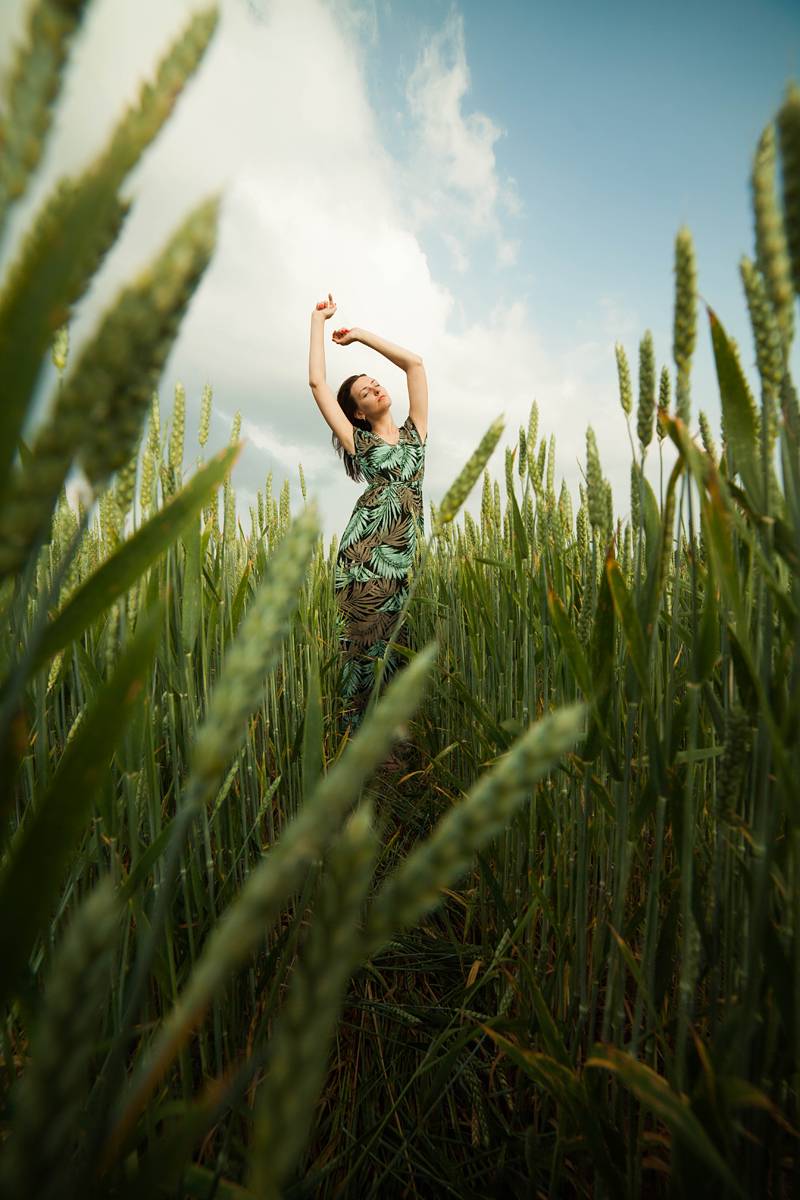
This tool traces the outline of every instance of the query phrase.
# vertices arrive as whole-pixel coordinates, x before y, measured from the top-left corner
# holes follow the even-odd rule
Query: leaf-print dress
[[[399,430],[399,442],[392,445],[370,431],[354,428],[355,459],[369,486],[358,499],[340,540],[337,554],[335,584],[340,648],[342,652],[341,694],[345,725],[359,726],[375,679],[375,661],[383,656],[389,639],[406,646],[406,622],[395,636],[397,616],[407,596],[410,570],[414,561],[418,537],[425,536],[422,491],[425,460],[425,446],[410,415]],[[382,688],[398,668],[399,657],[393,650],[387,658]]]

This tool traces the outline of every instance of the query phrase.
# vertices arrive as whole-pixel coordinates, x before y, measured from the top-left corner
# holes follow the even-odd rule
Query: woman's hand
[[[333,316],[336,311],[336,305],[330,292],[327,300],[320,301],[316,306],[312,316],[318,316],[325,320]]]
[[[336,344],[344,346],[352,343],[357,340],[357,331],[354,329],[341,328],[333,332],[332,339]]]

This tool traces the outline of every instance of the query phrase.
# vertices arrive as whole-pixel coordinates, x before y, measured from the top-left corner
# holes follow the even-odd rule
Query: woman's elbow
[[[414,355],[408,365],[408,368],[424,365],[422,357],[418,355]]]

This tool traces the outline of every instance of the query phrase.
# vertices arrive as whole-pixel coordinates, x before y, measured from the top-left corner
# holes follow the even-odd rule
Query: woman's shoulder
[[[422,438],[410,412],[404,424],[404,426],[409,434],[409,435],[416,438],[424,450],[427,440],[427,430],[425,439]]]
[[[374,434],[370,431],[365,430],[358,426],[354,426],[353,430],[354,446],[357,453],[364,450],[373,444],[375,439]]]

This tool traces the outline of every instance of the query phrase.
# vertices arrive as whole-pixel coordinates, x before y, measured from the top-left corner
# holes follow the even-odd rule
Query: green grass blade
[[[300,884],[309,865],[322,853],[374,769],[385,756],[400,725],[415,713],[437,655],[435,642],[422,649],[389,683],[376,708],[369,714],[345,752],[319,784],[262,862],[250,873],[240,893],[214,927],[174,1009],[167,1016],[120,1106],[116,1124],[103,1153],[103,1169],[113,1163],[154,1087],[202,1017],[213,996],[224,986],[232,972],[250,955],[276,917],[283,902]]]
[[[330,849],[313,913],[309,933],[291,980],[286,1001],[271,1038],[268,1073],[256,1102],[253,1148],[250,1161],[252,1190],[259,1196],[280,1200],[281,1190],[307,1138],[315,1103],[324,1082],[326,1063],[349,976],[358,964],[361,942],[358,926],[360,911],[371,880],[377,849],[377,837],[372,827],[372,804],[365,800],[353,814]]]
[[[524,569],[524,564],[528,561],[529,555],[528,541],[525,532],[524,525],[515,494],[512,489],[510,495],[512,510],[512,518],[514,533],[514,554],[518,572],[522,576]]]
[[[34,670],[39,669],[59,650],[77,637],[119,596],[137,580],[175,540],[188,521],[197,515],[213,489],[237,459],[242,442],[226,448],[195,474],[192,479],[85,581],[47,628],[36,657]]]
[[[0,117],[0,237],[3,231],[11,206],[24,195],[31,177],[39,164],[52,119],[53,107],[63,84],[64,68],[72,40],[83,18],[88,0],[39,0],[29,10],[27,17],[27,39],[18,48],[8,79]]]
[[[547,593],[548,609],[552,621],[575,678],[585,698],[589,699],[593,693],[592,679],[588,661],[561,599],[550,586]]]
[[[504,418],[497,418],[486,431],[476,449],[442,499],[434,524],[434,533],[441,531],[443,526],[453,521],[492,454],[504,428]]]
[[[0,490],[3,489],[29,405],[53,331],[68,321],[71,308],[86,291],[104,256],[115,241],[131,203],[118,200],[117,189],[171,113],[184,85],[199,63],[217,22],[215,9],[196,14],[160,64],[154,83],[143,87],[139,105],[133,106],[117,125],[108,148],[77,181],[61,180],[46,202],[11,268],[0,299],[0,377],[3,381],[3,402],[0,406]]]
[[[74,453],[95,491],[114,473],[125,467],[138,446],[144,416],[187,307],[214,250],[218,202],[214,198],[199,205],[173,233],[151,264],[132,284],[122,289],[113,305],[105,313],[67,380],[60,386],[53,411],[38,432],[27,468],[12,472],[0,511],[0,576],[17,573],[48,532],[54,507]]]
[[[614,558],[606,561],[606,572],[614,605],[641,691],[642,698],[650,709],[650,681],[647,648],[638,615],[629,592],[619,564]]]
[[[757,416],[755,405],[738,359],[722,325],[712,308],[706,304],[709,321],[726,438],[733,460],[734,471],[739,473],[751,504],[759,511],[763,510],[763,491],[757,457],[757,440],[756,436]]]
[[[4,1197],[63,1197],[65,1166],[72,1159],[74,1130],[80,1124],[88,1093],[98,1020],[106,1008],[113,962],[117,949],[123,911],[111,877],[106,874],[82,900],[58,943],[49,965],[46,985],[31,1037],[32,1054],[13,1095],[14,1127],[4,1145],[0,1168],[0,1194]]]
[[[193,652],[200,627],[202,592],[201,564],[203,560],[201,549],[201,534],[200,523],[196,516],[188,522],[181,538],[185,550],[184,558],[183,581],[181,600],[181,640],[184,653],[189,654]]]
[[[367,954],[375,954],[395,932],[409,927],[442,901],[442,888],[448,887],[468,869],[475,853],[505,827],[535,781],[556,765],[561,757],[583,734],[586,712],[586,704],[574,704],[549,714],[530,727],[483,777],[472,787],[464,800],[453,808],[439,821],[431,835],[384,881],[370,907],[365,930]]]
[[[0,1006],[14,992],[38,934],[42,931],[63,880],[64,871],[84,831],[96,796],[107,775],[113,753],[143,695],[165,614],[163,601],[143,616],[111,679],[95,695],[75,736],[65,750],[50,786],[19,828],[0,872],[0,911],[15,914],[14,920],[0,923],[0,961],[4,962],[0,984]]]
[[[303,765],[303,790],[305,795],[311,795],[322,773],[323,765],[324,723],[318,653],[313,639],[310,643],[311,658],[307,692],[303,737],[302,761]]]
[[[746,1200],[746,1193],[693,1112],[686,1097],[674,1091],[668,1082],[647,1066],[616,1046],[598,1046],[585,1063],[585,1069],[602,1068],[617,1074],[627,1088],[633,1092],[643,1104],[650,1108],[699,1159],[742,1200]]]

